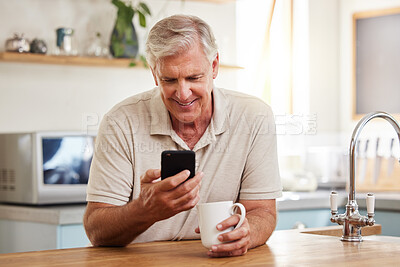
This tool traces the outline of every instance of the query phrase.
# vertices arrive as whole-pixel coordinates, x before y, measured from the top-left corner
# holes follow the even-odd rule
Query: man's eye
[[[171,83],[175,81],[174,79],[164,79],[163,81],[167,83]]]
[[[201,78],[199,77],[189,77],[189,80],[196,81],[194,80],[198,80]]]

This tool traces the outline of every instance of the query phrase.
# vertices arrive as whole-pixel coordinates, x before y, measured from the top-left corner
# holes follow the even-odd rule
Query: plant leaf
[[[128,6],[127,13],[130,19],[131,22],[135,13],[135,10],[132,6]]]
[[[113,4],[119,9],[126,7],[126,6],[122,1],[118,0],[112,0],[112,4]]]
[[[145,27],[146,27],[146,19],[144,14],[138,10],[137,12],[139,16],[139,18],[140,26]]]
[[[140,54],[140,59],[143,64],[145,68],[149,68],[148,67],[147,61],[145,56],[141,55]]]
[[[112,48],[114,52],[114,56],[118,58],[119,57],[123,55],[124,53],[124,45],[118,42],[114,42],[113,44],[112,42]]]
[[[129,67],[133,67],[137,65],[137,63],[135,61],[131,61],[129,65]]]
[[[135,12],[132,6],[128,6],[123,2],[119,0],[112,0],[112,3],[118,8],[117,21],[121,21],[121,22],[126,24],[129,25],[130,21],[131,23]]]
[[[137,41],[130,39],[131,40],[126,40],[126,45],[136,45],[139,43]]]
[[[151,16],[151,13],[149,8],[145,3],[141,2],[140,1],[139,6],[142,10],[144,14],[147,14]]]
[[[122,40],[126,29],[126,25],[124,21],[120,20],[117,20],[116,23],[115,28],[117,33],[116,36],[118,40]]]
[[[126,40],[126,41],[130,41],[134,40],[132,39],[133,35],[132,37],[133,33],[133,29],[130,27],[126,27],[128,28],[125,28],[124,36]]]

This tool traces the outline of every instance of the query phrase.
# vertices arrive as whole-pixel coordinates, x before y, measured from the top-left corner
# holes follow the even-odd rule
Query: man
[[[243,204],[247,210],[246,220],[240,228],[219,236],[224,243],[212,247],[207,255],[214,257],[244,255],[248,249],[264,244],[274,230],[276,223],[276,206],[275,199],[282,194],[277,161],[275,126],[272,111],[264,102],[253,97],[236,92],[215,88],[212,82],[218,75],[219,57],[214,37],[209,26],[202,20],[193,16],[175,15],[159,21],[150,31],[146,46],[147,58],[157,88],[129,98],[114,107],[104,118],[99,129],[89,182],[87,199],[88,203],[84,221],[86,233],[94,246],[123,246],[133,242],[144,242],[162,240],[198,239],[196,203],[233,200]],[[186,171],[160,181],[160,157],[162,150],[185,150],[196,151],[196,175],[185,182],[190,173]],[[218,230],[223,230],[238,224],[239,216],[232,216],[218,225]]]

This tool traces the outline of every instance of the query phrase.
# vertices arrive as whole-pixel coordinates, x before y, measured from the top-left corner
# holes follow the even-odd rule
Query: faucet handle
[[[373,216],[374,215],[375,201],[375,197],[373,193],[368,193],[367,195],[366,202],[367,208],[367,212],[369,216]]]
[[[337,201],[338,193],[336,191],[332,191],[330,195],[330,203],[331,211],[333,212],[337,212]]]

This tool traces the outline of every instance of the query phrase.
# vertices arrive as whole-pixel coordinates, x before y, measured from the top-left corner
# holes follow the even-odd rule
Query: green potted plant
[[[113,57],[120,58],[135,58],[138,53],[138,41],[135,28],[133,22],[133,16],[137,13],[139,17],[139,23],[141,27],[146,27],[146,16],[150,16],[151,14],[149,7],[144,3],[140,2],[135,5],[134,6],[131,2],[127,3],[120,0],[112,0],[112,4],[116,6],[118,10],[115,26],[112,33],[111,38],[110,47],[110,51]]]

